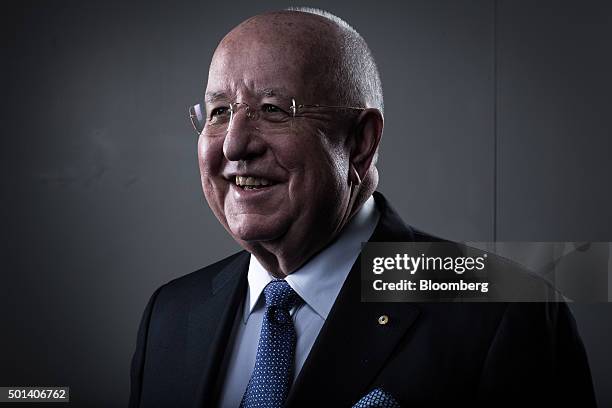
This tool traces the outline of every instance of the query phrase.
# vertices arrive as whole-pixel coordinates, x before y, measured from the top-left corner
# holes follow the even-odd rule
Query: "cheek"
[[[319,183],[325,184],[330,188],[338,190],[347,184],[348,166],[348,151],[343,144],[331,139],[329,136],[322,135],[318,135],[316,142],[311,145],[309,153],[312,159],[307,162],[309,172],[318,178]]]
[[[278,163],[287,171],[296,172],[304,171],[309,173],[316,172],[324,173],[329,175],[329,168],[338,169],[343,166],[346,167],[343,162],[347,161],[347,146],[336,140],[334,140],[321,129],[313,128],[309,126],[300,126],[293,129],[290,135],[277,138],[274,144],[271,148]]]
[[[289,195],[300,201],[304,200],[304,196],[310,197],[323,195],[332,196],[340,196],[348,186],[348,150],[345,144],[332,140],[328,135],[320,133],[305,135],[289,140],[287,144],[278,149],[277,161],[291,174],[291,179]]]
[[[223,181],[219,178],[221,172],[223,161],[223,157],[222,148],[223,142],[222,138],[215,139],[207,138],[201,136],[198,142],[198,162],[200,171],[202,187],[207,200],[212,204],[210,200],[221,192],[221,185],[215,185]]]
[[[326,139],[322,147],[325,152],[321,157],[326,160],[326,167],[331,174],[329,175],[334,177],[339,187],[348,185],[349,158],[349,150],[345,143],[337,142],[333,142]]]
[[[213,177],[220,173],[221,165],[222,167],[223,155],[222,150],[223,142],[221,138],[215,139],[200,136],[198,143],[198,159],[200,171],[202,178],[206,178]]]

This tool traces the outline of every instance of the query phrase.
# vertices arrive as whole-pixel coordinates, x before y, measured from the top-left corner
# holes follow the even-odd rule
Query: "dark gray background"
[[[0,231],[1,273],[0,385],[69,385],[75,406],[99,407],[124,406],[127,399],[129,365],[138,322],[148,297],[159,285],[235,252],[237,247],[211,214],[201,194],[196,157],[196,138],[187,119],[187,107],[201,96],[210,57],[218,40],[239,21],[258,12],[286,7],[291,2],[140,2],[24,1],[3,6],[2,110]],[[312,0],[309,5],[325,8],[348,20],[365,37],[378,60],[385,89],[386,121],[381,158],[381,191],[385,193],[407,222],[435,234],[456,240],[612,241],[611,138],[612,7],[609,2],[507,1],[457,1],[361,2]],[[573,306],[590,360],[600,405],[612,407],[612,304]]]

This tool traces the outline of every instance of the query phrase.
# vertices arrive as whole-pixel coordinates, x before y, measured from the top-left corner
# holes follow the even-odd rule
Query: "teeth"
[[[272,181],[262,178],[255,177],[249,176],[236,176],[235,181],[236,185],[244,187],[266,186],[272,184]]]

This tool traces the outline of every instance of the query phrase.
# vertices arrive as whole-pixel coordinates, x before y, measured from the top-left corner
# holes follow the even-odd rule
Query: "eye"
[[[212,110],[210,114],[210,118],[213,119],[217,117],[224,116],[228,114],[229,114],[229,107],[217,107]]]
[[[272,104],[263,104],[262,107],[262,111],[266,113],[276,113],[285,112],[280,108]]]

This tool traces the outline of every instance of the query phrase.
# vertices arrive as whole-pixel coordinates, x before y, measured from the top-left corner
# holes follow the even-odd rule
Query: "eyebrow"
[[[256,91],[255,95],[259,97],[271,97],[278,96],[286,98],[289,98],[289,93],[283,88],[272,88],[264,88]],[[212,91],[210,92],[206,92],[205,97],[205,102],[211,103],[220,100],[229,100],[228,94],[224,91]]]
[[[227,94],[223,91],[213,91],[211,92],[206,92],[205,97],[205,101],[210,103],[218,100],[227,99]]]
[[[265,88],[256,93],[260,96],[271,97],[275,96],[279,96],[287,98],[289,98],[288,93],[285,88]]]

